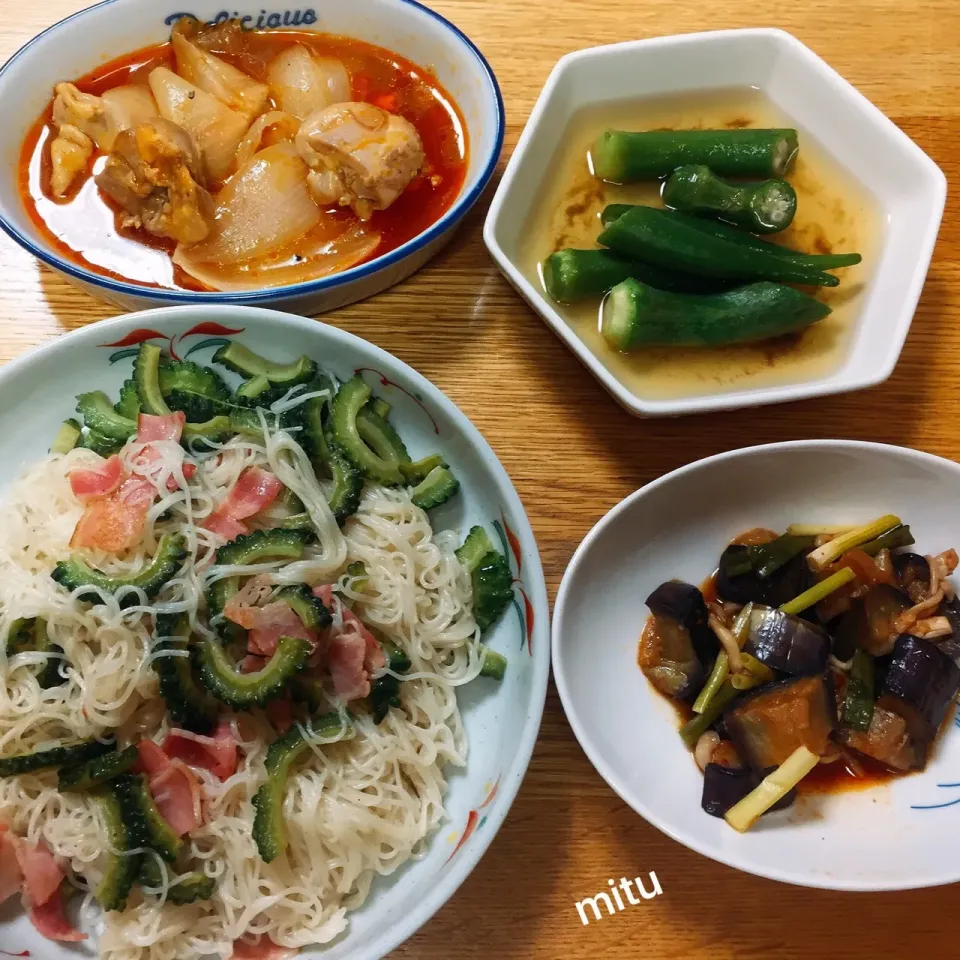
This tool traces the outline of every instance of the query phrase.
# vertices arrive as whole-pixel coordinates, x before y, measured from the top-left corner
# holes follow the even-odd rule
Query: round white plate
[[[444,904],[481,858],[507,813],[526,770],[542,716],[549,665],[549,621],[547,595],[537,548],[524,510],[508,476],[483,437],[453,403],[416,371],[373,344],[318,322],[254,307],[191,306],[153,310],[91,325],[33,351],[0,370],[0,497],[25,464],[45,455],[61,421],[74,414],[74,395],[99,388],[116,397],[140,342],[150,340],[177,356],[207,363],[218,346],[233,338],[277,361],[290,361],[305,353],[343,380],[358,371],[393,408],[391,418],[414,458],[441,451],[461,482],[461,494],[431,514],[434,528],[466,530],[480,523],[509,558],[515,577],[515,602],[488,636],[489,645],[509,657],[509,667],[503,684],[474,683],[460,689],[459,699],[470,744],[469,763],[464,771],[448,771],[447,823],[434,835],[426,857],[377,882],[365,906],[350,915],[349,931],[330,946],[303,951],[303,960],[378,960],[412,934]],[[67,960],[97,955],[93,941],[65,946],[42,939],[11,899],[0,915],[0,948],[15,955],[26,949],[44,960]]]
[[[658,584],[674,577],[698,584],[713,571],[724,546],[737,533],[755,526],[783,529],[791,522],[856,523],[894,512],[910,525],[923,554],[960,546],[960,465],[910,449],[850,441],[805,441],[747,448],[707,459],[668,474],[626,498],[602,519],[579,546],[562,580],[553,619],[553,664],[558,689],[570,723],[589,758],[614,790],[647,821],[691,849],[741,870],[782,881],[823,888],[854,890],[892,890],[943,884],[960,880],[960,735],[952,724],[941,736],[925,771],[868,790],[801,799],[791,810],[767,816],[744,836],[700,809],[702,776],[678,735],[676,711],[649,684],[636,663],[638,637],[648,612],[644,600]]]

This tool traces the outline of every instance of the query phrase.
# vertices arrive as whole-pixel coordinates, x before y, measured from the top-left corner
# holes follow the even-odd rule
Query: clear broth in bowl
[[[802,129],[797,160],[787,178],[796,190],[798,201],[795,222],[775,240],[806,252],[860,252],[863,263],[836,272],[842,285],[815,293],[832,307],[834,313],[802,333],[756,343],[715,348],[650,348],[628,355],[611,350],[599,332],[598,301],[556,305],[559,312],[615,377],[636,394],[648,399],[672,399],[809,381],[824,377],[838,369],[846,356],[865,281],[869,278],[882,244],[884,225],[873,197],[844,170]],[[581,111],[569,122],[550,180],[535,205],[527,236],[525,269],[531,281],[542,287],[539,265],[551,252],[568,247],[596,249],[602,208],[611,203],[637,203],[660,206],[660,182],[620,185],[603,182],[592,175],[587,158],[591,144],[604,129],[703,129],[794,126],[793,122],[759,91],[748,87],[610,104]]]

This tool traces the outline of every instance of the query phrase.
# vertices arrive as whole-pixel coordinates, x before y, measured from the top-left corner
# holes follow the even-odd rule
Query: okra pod
[[[662,191],[663,202],[669,208],[692,215],[723,220],[754,233],[765,234],[780,232],[788,227],[793,220],[797,209],[797,198],[793,187],[784,179],[770,179],[758,183],[736,184],[725,181],[704,165],[689,165],[676,169],[665,182]]]
[[[768,282],[755,283],[714,295],[679,294],[659,291],[629,277],[610,291],[601,308],[601,332],[608,344],[618,351],[654,346],[716,346],[760,340],[803,329],[831,313],[827,305],[796,289]]]
[[[715,292],[730,286],[727,282],[711,278],[702,278],[624,258],[605,250],[577,249],[567,248],[551,254],[542,263],[543,284],[548,295],[558,302],[574,302],[592,297],[598,298],[622,281],[631,277],[658,289],[680,292]]]
[[[858,253],[842,254],[811,254],[798,251],[777,243],[773,243],[726,223],[701,218],[670,210],[657,210],[665,217],[699,230],[705,234],[732,242],[744,247],[758,250],[794,264],[800,264],[820,270],[827,270],[854,265],[862,261]],[[605,228],[630,211],[641,206],[629,204],[610,204],[601,211],[601,223]]]
[[[590,151],[595,175],[604,180],[620,183],[657,179],[668,175],[678,167],[693,164],[704,164],[721,176],[758,179],[783,176],[788,170],[797,152],[798,140],[796,129],[725,129],[717,130],[655,131],[635,132],[608,130],[599,136]]]
[[[806,262],[797,262],[758,247],[740,244],[719,234],[706,232],[696,225],[705,221],[650,207],[637,206],[620,216],[600,234],[599,242],[620,255],[631,257],[659,266],[706,276],[741,279],[745,281],[760,280],[832,287],[839,285],[839,279]]]

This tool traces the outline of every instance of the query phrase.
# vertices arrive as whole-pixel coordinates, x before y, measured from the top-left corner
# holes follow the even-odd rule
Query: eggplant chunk
[[[804,592],[810,584],[811,578],[804,554],[796,556],[768,577],[762,577],[755,572],[733,573],[743,562],[749,548],[738,543],[727,547],[721,556],[716,581],[718,595],[722,600],[745,605],[751,602],[771,607],[778,607]]]
[[[756,778],[747,768],[731,768],[715,763],[709,763],[704,770],[703,786],[701,802],[702,809],[711,816],[723,818],[728,810],[745,797],[756,786]]]
[[[949,636],[937,639],[936,644],[940,650],[960,665],[960,599],[956,596],[949,600],[942,603],[939,610],[939,614],[945,617],[950,624],[952,632]]]
[[[952,702],[960,689],[960,669],[951,657],[932,642],[906,633],[897,639],[878,702],[879,707],[895,712],[904,718],[909,735],[923,745],[934,740]]]
[[[914,553],[903,553],[894,555],[893,560],[894,568],[901,588],[909,597],[914,604],[919,603],[928,598],[930,594],[931,574],[929,563],[926,558]]]
[[[756,772],[762,773],[781,764],[801,745],[815,753],[822,754],[837,723],[835,696],[832,681],[826,674],[802,677],[764,686],[735,703],[724,714],[725,726],[739,753]]]
[[[640,644],[639,663],[647,678],[662,694],[678,699],[692,699],[702,686],[719,649],[719,642],[707,622],[708,613],[702,594],[695,586],[678,581],[669,581],[662,584],[648,597],[646,602],[652,613],[644,629]]]
[[[906,719],[899,714],[875,705],[869,728],[865,731],[840,728],[836,734],[837,740],[848,748],[875,760],[894,770],[904,772],[911,769],[922,769],[926,761],[926,747],[908,735]]]
[[[849,611],[845,614],[836,629],[836,655],[838,659],[845,660],[852,656],[857,646],[876,658],[892,652],[898,634],[896,623],[898,616],[913,605],[908,595],[890,585],[878,584],[862,597],[854,601]]]
[[[754,609],[751,615],[748,639],[744,650],[771,668],[791,676],[801,676],[823,673],[831,650],[831,637],[821,628],[802,619],[773,609],[763,607]]]
[[[668,618],[676,622],[689,633],[695,652],[705,670],[711,666],[719,651],[719,641],[708,624],[708,612],[701,591],[696,587],[681,581],[674,580],[663,583],[647,598],[646,603],[653,614],[660,618]]]
[[[669,697],[683,700],[694,698],[703,685],[706,677],[706,672],[695,652],[689,632],[675,621],[669,618],[652,615],[647,621],[640,641],[638,662],[645,675],[657,690]]]
[[[937,645],[940,650],[951,659],[960,666],[960,643],[956,640],[956,631],[953,636],[943,639],[938,641]]]
[[[762,778],[756,773],[745,768],[732,768],[712,762],[705,767],[701,804],[704,811],[712,816],[723,817],[729,809],[742,799],[756,787]],[[789,808],[796,799],[797,793],[795,787],[769,809],[767,813]]]

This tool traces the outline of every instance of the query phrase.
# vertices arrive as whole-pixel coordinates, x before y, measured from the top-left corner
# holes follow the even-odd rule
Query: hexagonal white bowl
[[[702,775],[677,734],[677,712],[647,681],[636,662],[639,635],[648,612],[644,599],[662,582],[676,577],[697,584],[714,570],[723,548],[735,534],[756,526],[784,529],[789,523],[859,523],[892,511],[911,525],[920,553],[934,553],[960,544],[960,516],[949,506],[960,497],[960,464],[906,448],[854,441],[828,440],[779,443],[736,450],[690,464],[643,487],[614,507],[582,541],[566,570],[556,599],[553,621],[553,667],[560,698],[576,736],[593,764],[621,798],[654,826],[694,851],[746,872],[794,884],[843,890],[898,890],[960,881],[960,833],[955,829],[960,800],[960,721],[945,725],[924,771],[860,791],[804,797],[789,810],[768,815],[744,835],[701,810]]]
[[[750,29],[700,33],[636,41],[583,50],[563,57],[551,72],[501,181],[485,222],[484,241],[505,276],[608,390],[628,411],[641,416],[674,415],[765,404],[867,388],[887,379],[895,367],[925,279],[944,208],[946,179],[935,163],[869,101],[800,41],[778,29]],[[582,108],[607,102],[696,91],[751,86],[762,90],[806,137],[811,138],[875,197],[886,226],[884,242],[863,295],[863,304],[842,366],[831,374],[807,382],[665,400],[641,397],[616,378],[564,319],[538,285],[530,281],[521,267],[525,232],[543,182],[551,176],[552,162],[570,118]]]

